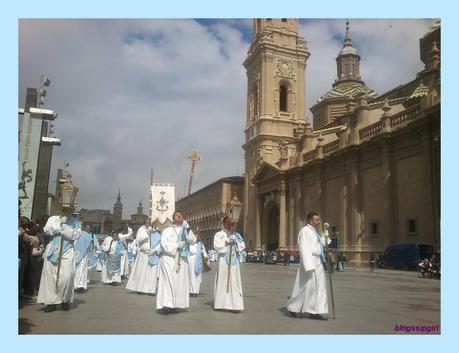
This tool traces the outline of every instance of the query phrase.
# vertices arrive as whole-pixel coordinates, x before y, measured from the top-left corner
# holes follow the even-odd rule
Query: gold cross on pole
[[[191,192],[192,180],[193,179],[196,162],[201,160],[201,158],[196,150],[195,150],[191,153],[192,154],[186,157],[188,158],[186,159],[191,160],[192,164],[191,165],[191,170],[189,174],[190,176],[189,183],[188,196],[189,196]]]

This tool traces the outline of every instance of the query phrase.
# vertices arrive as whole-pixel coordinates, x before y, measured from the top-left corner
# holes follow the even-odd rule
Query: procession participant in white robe
[[[189,252],[189,245],[195,243],[196,237],[189,227],[188,223],[183,220],[183,215],[181,211],[175,211],[173,215],[173,226],[167,228],[163,230],[161,238],[161,249],[162,253],[159,264],[159,273],[156,308],[165,314],[179,311],[176,309],[185,309],[189,307],[189,287],[190,285],[188,256]]]
[[[86,225],[85,230],[81,232],[80,236],[74,243],[75,263],[75,267],[74,288],[75,292],[82,293],[87,291],[88,275],[88,254],[91,247],[92,237],[90,233],[91,229],[90,225]]]
[[[44,233],[52,237],[46,248],[44,255],[44,261],[39,290],[37,299],[37,303],[42,303],[46,305],[45,312],[50,312],[56,310],[56,304],[62,304],[62,309],[66,311],[70,309],[70,305],[73,301],[74,289],[75,262],[74,255],[73,242],[80,237],[81,231],[80,222],[75,218],[71,216],[73,212],[73,207],[64,209],[61,216],[50,216],[44,228]]]
[[[320,216],[314,212],[310,212],[307,216],[307,225],[299,231],[298,241],[300,256],[300,263],[292,293],[287,303],[287,309],[294,317],[299,313],[305,313],[314,318],[325,318],[321,316],[328,314],[328,306],[326,282],[324,267],[325,257],[324,252],[325,242],[325,238],[320,235],[318,230],[320,225]]]
[[[190,283],[190,295],[194,297],[198,297],[200,290],[200,286],[202,282],[202,275],[204,271],[204,262],[208,260],[208,256],[204,245],[200,239],[199,234],[196,234],[197,240],[195,244],[190,244],[190,251],[188,259],[189,263]]]
[[[129,274],[129,266],[127,256],[128,249],[127,244],[127,239],[132,238],[133,234],[132,228],[128,227],[128,226],[125,222],[120,228],[118,235],[119,238],[123,246],[122,252],[121,263],[121,278],[126,278]]]
[[[157,264],[150,264],[149,257],[154,255],[158,256],[160,249],[159,243],[161,238],[159,230],[151,227],[150,219],[147,218],[143,226],[138,229],[136,236],[136,240],[138,251],[132,266],[132,271],[125,289],[142,293],[155,294],[157,287]]]
[[[214,309],[219,310],[244,311],[243,295],[240,268],[240,254],[245,248],[245,244],[241,235],[234,230],[236,224],[226,215],[223,220],[223,229],[215,234],[214,239],[214,247],[218,255],[217,270],[215,279],[214,294]]]
[[[87,283],[89,284],[94,278],[98,260],[97,259],[97,252],[96,254],[97,248],[98,240],[97,238],[92,231],[92,227],[89,224],[85,226],[89,229],[89,233],[91,237],[91,243],[89,248],[88,251],[87,258],[88,256],[87,263],[88,270],[87,277]]]
[[[106,255],[105,262],[102,269],[101,276],[102,283],[117,285],[121,284],[121,254],[123,247],[121,242],[118,237],[118,233],[114,231],[111,236],[107,236],[104,240],[102,247]]]
[[[96,248],[96,254],[97,258],[96,269],[97,272],[101,272],[105,263],[105,259],[106,255],[105,251],[103,249],[103,245],[104,239],[97,239]]]
[[[128,247],[127,255],[127,259],[128,269],[127,271],[130,275],[132,272],[132,266],[135,259],[135,255],[136,251],[135,247],[135,242],[133,239],[129,239],[129,238],[125,241],[127,241],[127,249]]]

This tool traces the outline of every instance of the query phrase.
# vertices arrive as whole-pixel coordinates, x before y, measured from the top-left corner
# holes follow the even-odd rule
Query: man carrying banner
[[[160,252],[160,248],[159,244],[161,236],[159,231],[156,227],[151,228],[151,222],[150,218],[146,218],[144,224],[137,232],[135,242],[137,245],[137,254],[134,261],[129,279],[125,289],[142,293],[152,294],[156,293],[157,281],[157,271],[158,257]]]
[[[167,228],[163,230],[160,243],[162,254],[159,264],[159,272],[156,309],[167,315],[172,312],[178,312],[178,309],[185,309],[189,307],[189,265],[188,261],[189,249],[189,245],[195,243],[196,237],[189,227],[188,223],[183,219],[183,215],[181,211],[175,211],[173,215],[173,226]]]
[[[44,261],[37,301],[46,305],[45,312],[51,312],[56,310],[57,304],[61,304],[62,310],[66,311],[70,309],[70,305],[73,301],[74,289],[75,264],[73,242],[80,237],[81,231],[80,222],[72,216],[74,209],[74,200],[78,190],[69,179],[63,179],[59,180],[59,199],[58,204],[61,209],[61,214],[49,218],[43,230],[48,236],[52,237],[46,248],[44,255]]]
[[[105,262],[102,269],[101,276],[102,283],[116,285],[121,285],[121,254],[123,249],[123,245],[118,236],[118,231],[113,231],[111,236],[107,236],[104,241],[102,248],[106,255]]]
[[[75,269],[74,288],[75,292],[79,293],[83,293],[87,291],[88,277],[88,256],[93,240],[91,232],[91,226],[86,224],[85,230],[81,232],[80,237],[74,242],[75,262]]]
[[[300,263],[292,293],[287,303],[287,309],[291,315],[296,316],[301,313],[306,314],[311,318],[320,319],[327,319],[321,315],[328,315],[328,306],[326,280],[324,268],[325,259],[324,248],[326,247],[325,240],[319,233],[319,229],[321,220],[319,214],[315,212],[310,212],[307,216],[307,225],[300,230],[298,237],[298,243],[300,255]]]

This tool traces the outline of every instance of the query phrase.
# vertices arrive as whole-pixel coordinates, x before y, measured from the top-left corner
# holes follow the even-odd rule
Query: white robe
[[[121,276],[123,276],[127,277],[128,276],[130,272],[129,271],[130,267],[128,263],[127,256],[127,249],[128,247],[125,241],[125,239],[132,238],[133,231],[132,228],[128,227],[128,232],[126,233],[119,233],[118,236],[120,240],[124,242],[123,245],[122,255],[121,260],[121,273],[120,271]]]
[[[37,299],[37,303],[43,303],[47,305],[66,303],[73,303],[75,266],[73,245],[69,250],[62,254],[59,275],[58,287],[56,291],[56,283],[58,264],[55,264],[46,258],[49,249],[52,245],[51,241],[46,248],[39,290]],[[81,228],[62,230],[60,222],[60,216],[50,216],[43,230],[48,236],[54,236],[59,232],[66,240],[73,241],[79,238],[81,233]]]
[[[78,264],[75,265],[75,266],[74,289],[81,288],[87,289],[88,279],[88,254],[85,254]]]
[[[323,238],[319,241],[312,225],[308,225],[301,229],[298,236],[298,240],[300,256],[300,263],[293,289],[291,296],[287,303],[287,310],[297,313],[324,314],[328,314],[328,306],[326,280],[324,268],[320,256],[320,243],[325,246],[325,241]]]
[[[162,255],[159,262],[159,272],[157,296],[157,304],[156,306],[158,310],[164,307],[173,308],[180,308],[184,309],[189,307],[189,265],[187,257],[180,257],[180,266],[178,272],[176,271],[177,267],[177,236],[181,234],[182,227],[174,225],[163,230],[160,243],[161,247]],[[190,230],[186,237],[186,241],[190,244],[194,244],[196,240],[194,233]]]
[[[239,261],[235,266],[232,266],[230,272],[225,258],[225,254],[229,249],[230,246],[225,246],[225,241],[229,239],[230,234],[227,230],[223,230],[216,233],[214,237],[214,247],[218,254],[218,258],[214,289],[214,309],[236,310],[240,311],[244,310],[243,294],[240,269]],[[236,251],[241,252],[245,249],[245,245],[244,241],[240,241],[232,246],[236,246]],[[229,288],[228,287],[228,273],[230,277]]]
[[[137,232],[135,241],[137,245],[137,254],[134,261],[129,279],[126,286],[126,289],[138,292],[154,294],[157,289],[157,277],[158,265],[153,266],[148,263],[148,259],[152,250],[159,251],[159,245],[154,249],[150,249],[149,235],[149,231],[145,226],[141,226]]]
[[[202,272],[200,273],[196,273],[195,270],[195,266],[197,255],[197,244],[193,244],[191,245],[190,246],[190,253],[188,259],[189,264],[190,282],[190,293],[193,294],[199,294],[200,290],[200,286],[202,282]],[[205,249],[204,244],[201,243],[202,254],[203,258],[208,256]]]
[[[116,272],[114,273],[108,271],[107,260],[106,260],[102,267],[101,275],[101,279],[102,283],[104,283],[109,284],[114,282],[119,283],[121,283],[121,276],[120,272]],[[103,251],[107,252],[107,257],[114,254],[117,244],[118,241],[114,240],[111,236],[107,236],[104,240],[104,242],[102,246]]]

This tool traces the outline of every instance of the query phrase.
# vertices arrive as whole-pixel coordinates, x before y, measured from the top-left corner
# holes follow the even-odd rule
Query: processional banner
[[[175,210],[175,184],[154,183],[151,187],[151,220],[153,223],[156,219],[160,224],[164,224],[168,220],[172,223],[172,217]]]

